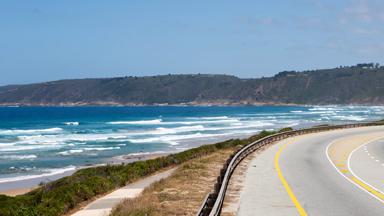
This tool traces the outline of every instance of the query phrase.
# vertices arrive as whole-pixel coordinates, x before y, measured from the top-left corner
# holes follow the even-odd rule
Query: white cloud
[[[351,5],[345,9],[345,11],[346,15],[350,17],[359,21],[367,22],[371,22],[373,19],[372,9],[369,6],[369,1],[365,0],[359,0],[357,1],[356,1]]]
[[[382,22],[384,21],[384,11],[383,13],[384,6],[382,2],[378,2],[374,0],[352,0],[351,4],[345,8],[342,14],[339,19],[339,23],[344,24],[351,22],[355,22],[355,21],[363,23]]]

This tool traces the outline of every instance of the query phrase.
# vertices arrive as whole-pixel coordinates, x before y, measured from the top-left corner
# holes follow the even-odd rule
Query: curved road
[[[244,187],[241,193],[238,215],[313,215],[317,216],[384,215],[384,126],[358,128],[338,130],[305,135],[291,138],[278,142],[253,159],[248,168]]]

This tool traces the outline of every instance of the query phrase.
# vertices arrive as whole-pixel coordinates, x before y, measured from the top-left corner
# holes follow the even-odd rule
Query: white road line
[[[331,165],[340,175],[359,188],[363,191],[370,195],[372,197],[379,201],[379,202],[384,203],[384,201],[380,199],[366,190],[362,187],[344,175],[336,166],[332,161],[330,158],[329,153],[328,155],[328,150],[331,145],[337,141],[342,139],[346,137],[341,137],[329,143],[326,148],[325,153],[327,158]]]
[[[350,165],[350,160],[352,156],[357,150],[361,148],[361,146],[360,146],[356,148],[349,154],[347,162],[347,165],[348,169],[355,178],[356,178],[365,184],[369,186],[380,193],[384,194],[383,193],[383,192],[375,187],[374,187],[362,179],[354,173]],[[371,140],[365,143],[364,145],[367,145],[371,143],[384,138],[384,136],[381,136],[381,137]],[[364,189],[365,191],[373,196],[378,200],[380,200],[383,204],[384,202],[382,199],[381,199],[375,196],[369,192]]]

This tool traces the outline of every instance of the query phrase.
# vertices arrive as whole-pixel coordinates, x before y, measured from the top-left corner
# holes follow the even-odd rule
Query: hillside
[[[144,77],[129,77],[94,79],[85,79],[63,80],[36,84],[8,86],[0,87],[0,105],[102,105],[179,104],[278,104],[384,104],[384,67],[360,66],[298,72],[281,72],[273,77],[254,79],[241,79],[233,76],[221,75],[168,75]]]

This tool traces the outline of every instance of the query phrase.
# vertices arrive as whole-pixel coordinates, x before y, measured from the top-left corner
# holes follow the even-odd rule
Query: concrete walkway
[[[162,179],[170,176],[174,172],[176,168],[174,168],[163,172],[159,173],[138,181],[116,190],[111,193],[104,196],[92,202],[82,209],[71,215],[74,216],[104,216],[109,215],[114,207],[125,199],[130,198],[134,198],[138,196],[144,189],[153,183]]]

